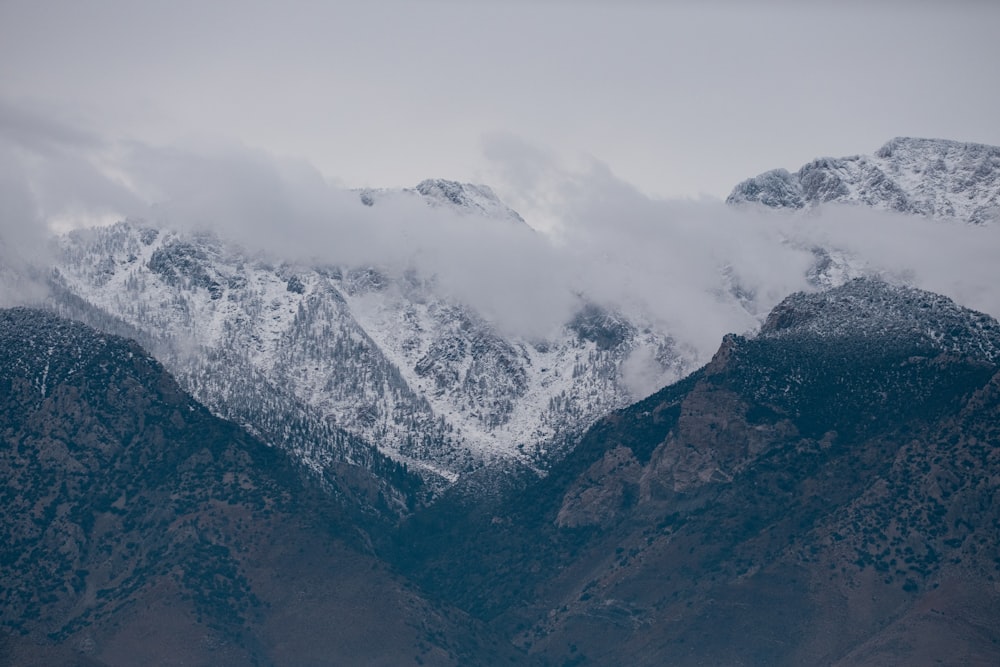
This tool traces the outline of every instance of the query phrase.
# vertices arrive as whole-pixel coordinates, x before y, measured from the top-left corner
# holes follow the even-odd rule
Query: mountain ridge
[[[975,224],[992,223],[1000,219],[1000,147],[940,139],[896,137],[870,155],[857,155],[841,158],[817,158],[792,174],[784,169],[775,169],[746,180],[736,186],[726,200],[730,205],[757,203],[771,208],[801,210],[829,203],[862,204],[873,208],[934,217],[955,218]]]
[[[506,205],[488,185],[467,183],[438,178],[430,178],[422,181],[414,187],[397,190],[382,188],[367,188],[359,191],[359,198],[362,204],[371,207],[384,200],[399,196],[420,196],[429,207],[444,207],[461,215],[477,215],[488,219],[508,221],[512,223],[527,224],[518,212]]]

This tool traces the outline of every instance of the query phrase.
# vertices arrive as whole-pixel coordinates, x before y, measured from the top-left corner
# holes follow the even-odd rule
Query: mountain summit
[[[521,215],[501,200],[488,185],[465,183],[443,179],[424,179],[414,189],[406,188],[402,190],[380,189],[365,189],[360,191],[360,201],[367,206],[374,206],[382,199],[399,195],[420,196],[429,207],[444,207],[463,215],[471,214],[491,219],[506,220],[515,223],[526,224]]]
[[[779,168],[769,171],[738,184],[726,200],[728,204],[757,203],[773,208],[808,209],[829,202],[863,204],[874,208],[928,216],[955,218],[978,224],[1000,220],[1000,147],[946,140],[899,137],[888,142],[872,155],[858,155],[840,158],[819,158],[803,166],[795,174]]]

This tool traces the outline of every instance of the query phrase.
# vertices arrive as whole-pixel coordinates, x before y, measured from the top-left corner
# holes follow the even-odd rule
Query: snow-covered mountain
[[[677,347],[669,335],[630,321],[581,297],[576,313],[555,336],[541,341],[502,333],[469,306],[442,295],[434,277],[409,269],[276,263],[212,235],[177,232],[129,221],[107,227],[75,231],[58,239],[53,299],[60,311],[137,338],[154,350],[186,389],[220,415],[237,421],[271,442],[295,451],[309,466],[321,471],[339,460],[363,464],[378,459],[364,443],[372,443],[381,454],[447,480],[487,464],[541,465],[604,413],[640,398],[626,382],[624,366],[637,357],[656,367],[664,382],[682,377],[696,360]],[[359,205],[377,206],[381,198],[419,194],[431,205],[456,208],[466,215],[524,222],[487,188],[444,181],[424,181],[413,191],[365,191]]]
[[[858,155],[841,158],[818,158],[792,173],[782,169],[774,169],[742,182],[734,188],[727,200],[730,204],[753,202],[774,208],[807,209],[829,202],[863,204],[874,208],[928,216],[955,218],[978,224],[1000,220],[1000,147],[944,140],[900,137],[891,140],[871,155]]]
[[[404,264],[360,264],[296,261],[245,250],[230,239],[127,220],[112,226],[71,232],[58,238],[50,301],[58,311],[112,332],[136,338],[159,357],[185,389],[220,415],[238,422],[268,442],[289,449],[314,470],[333,474],[338,463],[361,465],[387,477],[405,477],[401,464],[444,483],[489,464],[545,467],[560,456],[595,419],[681,377],[708,360],[702,353],[678,342],[666,325],[577,293],[575,309],[558,330],[543,336],[511,333],[441,284],[436,274]],[[967,219],[984,220],[997,197],[997,148],[947,142],[898,139],[888,144],[875,156],[816,161],[793,176],[778,170],[739,185],[729,203],[756,201],[778,208],[804,208],[822,201],[848,201],[934,216],[967,214]],[[408,204],[424,202],[432,215],[458,215],[462,232],[483,224],[532,233],[521,217],[486,187],[430,179],[409,190],[360,190],[356,204],[394,215],[416,210]],[[760,284],[746,284],[723,258],[717,258],[719,275],[704,301],[745,315],[751,323],[774,305]],[[834,287],[874,271],[863,259],[841,248],[787,240],[815,258],[803,280],[818,288]],[[897,184],[878,190],[873,183],[889,183],[889,174],[908,189],[897,200],[876,193],[902,191]],[[978,185],[959,190],[960,173],[980,174]],[[424,233],[419,220],[403,226],[417,240]],[[954,192],[977,193],[960,210]],[[820,188],[821,175],[838,187]],[[927,167],[932,156],[946,167]]]
[[[367,206],[373,206],[380,200],[392,197],[404,196],[409,197],[420,196],[427,205],[434,207],[442,206],[464,215],[473,215],[525,224],[523,218],[501,200],[489,186],[478,184],[471,184],[442,179],[426,179],[412,189],[395,190],[387,189],[364,189],[359,192],[360,201]]]

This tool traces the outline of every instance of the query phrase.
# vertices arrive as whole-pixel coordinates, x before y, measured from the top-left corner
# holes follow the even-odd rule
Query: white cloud
[[[502,329],[539,339],[567,321],[583,297],[620,311],[638,323],[666,331],[706,360],[726,332],[750,332],[771,307],[792,291],[809,288],[805,278],[814,246],[837,248],[853,255],[871,271],[906,277],[918,286],[937,291],[990,314],[1000,314],[1000,290],[996,283],[995,257],[1000,256],[1000,227],[979,227],[879,213],[857,207],[824,208],[817,216],[802,216],[728,207],[718,200],[664,200],[647,196],[594,159],[567,166],[548,153],[509,136],[492,136],[485,145],[500,192],[511,192],[528,221],[546,220],[542,232],[506,221],[462,216],[444,207],[428,207],[418,197],[386,196],[370,208],[361,204],[357,193],[331,184],[307,162],[280,159],[236,144],[205,143],[159,147],[136,143],[114,144],[42,117],[23,123],[23,114],[2,115],[0,154],[0,232],[7,266],[40,245],[44,226],[80,224],[133,216],[187,229],[208,228],[247,247],[293,261],[376,266],[395,272],[415,268],[455,298],[467,302]],[[649,385],[637,359],[629,372],[637,387]]]

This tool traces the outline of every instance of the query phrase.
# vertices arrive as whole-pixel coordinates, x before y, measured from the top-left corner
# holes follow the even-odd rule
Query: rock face
[[[566,494],[556,518],[556,524],[561,527],[577,527],[595,525],[606,527],[614,524],[635,501],[642,469],[631,450],[623,447],[610,450],[599,461],[595,462]]]
[[[358,663],[377,664],[490,662],[504,658],[485,643],[475,623],[447,619],[440,610],[407,589],[371,551],[353,506],[308,483],[283,451],[267,447],[235,425],[216,418],[182,391],[161,366],[136,344],[39,311],[16,309],[0,311],[0,533],[0,658],[4,665],[62,665],[209,664],[217,665]]]
[[[519,646],[551,665],[569,657],[581,664],[767,664],[878,665],[892,662],[990,664],[1000,658],[1000,569],[993,546],[1000,540],[1000,457],[1000,330],[996,321],[936,295],[870,280],[857,280],[825,293],[792,295],[773,311],[759,336],[728,336],[712,363],[680,382],[595,424],[572,455],[542,480],[524,485],[506,503],[481,512],[460,498],[445,498],[403,530],[411,574],[465,608],[508,629]]]
[[[776,169],[747,180],[736,186],[726,201],[731,204],[758,203],[772,208],[805,209],[831,202],[861,204],[875,208],[928,216],[954,218],[979,224],[1000,220],[1000,147],[943,140],[900,137],[892,140],[871,155],[860,155],[842,158],[820,158],[791,173],[783,169]]]

